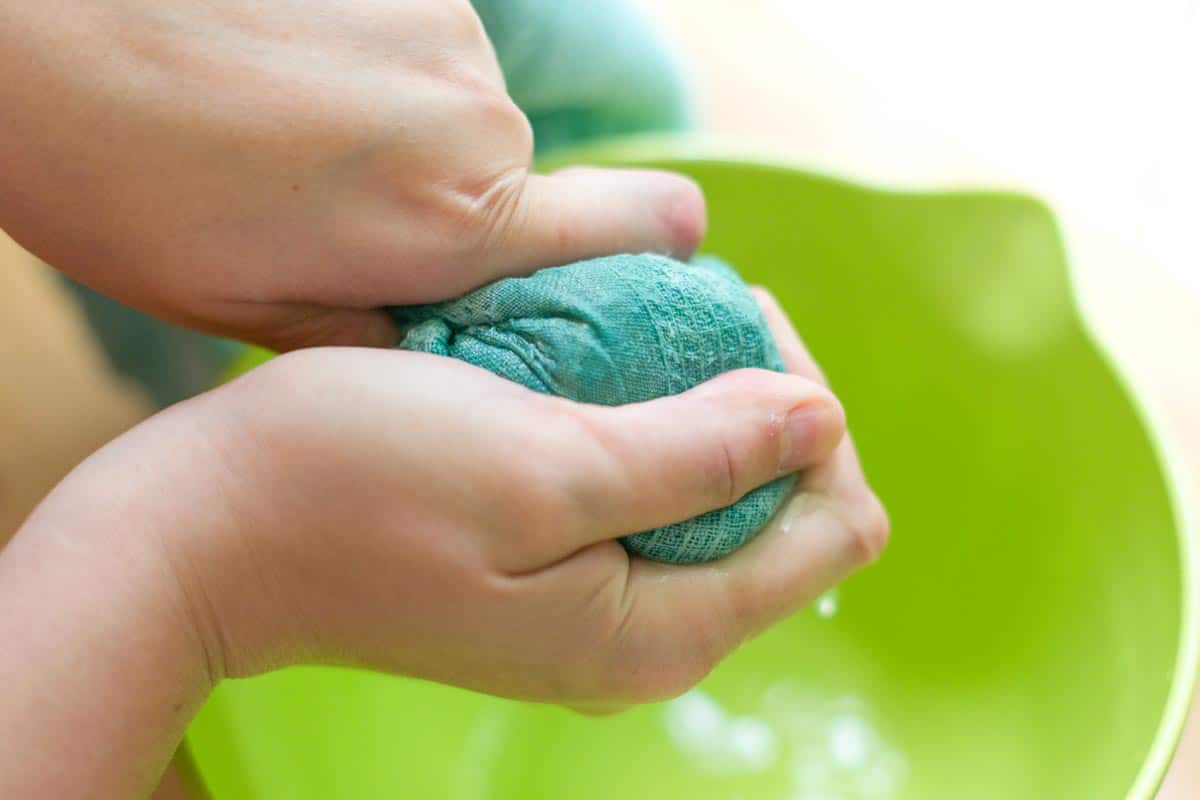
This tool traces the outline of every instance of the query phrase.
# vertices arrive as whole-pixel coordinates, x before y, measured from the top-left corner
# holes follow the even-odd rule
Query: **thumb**
[[[729,372],[682,394],[619,407],[581,406],[575,410],[582,417],[596,447],[576,446],[581,459],[563,471],[577,476],[572,494],[596,526],[583,532],[583,544],[666,525],[730,505],[751,490],[785,474],[807,469],[828,460],[845,433],[845,417],[839,402],[826,388],[802,377],[752,369]]]
[[[489,280],[516,274],[527,274],[537,269],[611,254],[651,252],[686,258],[698,247],[707,227],[705,201],[698,184],[685,176],[662,171],[574,167],[547,175],[530,174],[518,187],[513,209],[492,238],[484,267]]]

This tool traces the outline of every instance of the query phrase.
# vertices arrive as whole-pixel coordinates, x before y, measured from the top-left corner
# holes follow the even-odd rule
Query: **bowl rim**
[[[1193,700],[1200,667],[1200,520],[1191,472],[1178,444],[1172,436],[1165,414],[1147,390],[1140,388],[1131,370],[1101,336],[1091,309],[1080,290],[1079,268],[1072,259],[1069,241],[1059,228],[1059,236],[1063,243],[1071,304],[1078,316],[1084,336],[1112,372],[1119,385],[1126,393],[1147,434],[1153,452],[1163,472],[1171,510],[1177,524],[1177,545],[1181,570],[1181,620],[1174,672],[1157,732],[1133,785],[1126,796],[1128,800],[1153,800],[1171,765],[1183,735]]]
[[[1191,474],[1177,444],[1171,436],[1165,415],[1146,391],[1140,387],[1122,358],[1106,344],[1081,288],[1080,268],[1072,258],[1070,243],[1052,207],[1041,198],[1020,190],[951,185],[895,186],[855,175],[851,180],[801,163],[795,155],[781,150],[777,144],[685,133],[658,133],[607,139],[555,151],[538,159],[538,168],[555,168],[594,159],[606,163],[651,162],[663,164],[692,162],[753,168],[794,173],[858,191],[895,196],[993,197],[1020,201],[1038,210],[1053,224],[1064,258],[1069,305],[1085,341],[1100,358],[1129,400],[1163,475],[1169,506],[1176,524],[1181,586],[1180,626],[1172,677],[1156,733],[1126,796],[1127,800],[1152,800],[1166,775],[1183,734],[1200,670],[1200,519]]]

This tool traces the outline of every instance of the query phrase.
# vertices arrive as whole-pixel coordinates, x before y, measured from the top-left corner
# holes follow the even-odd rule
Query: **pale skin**
[[[491,45],[467,0],[100,0],[75,4],[0,0],[0,51],[4,112],[0,117],[0,162],[4,168],[0,221],[9,234],[44,259],[105,293],[164,318],[282,350],[316,344],[389,345],[395,333],[379,307],[444,299],[507,275],[620,251],[690,252],[704,231],[703,198],[688,179],[655,171],[571,170],[546,177],[530,173],[532,142],[528,121],[508,97]]]
[[[536,394],[473,367],[430,356],[364,347],[319,347],[290,353],[226,386],[169,409],[97,451],[47,497],[0,556],[0,797],[145,797],[156,787],[191,717],[218,681],[297,663],[353,664],[596,713],[672,696],[689,688],[738,645],[877,556],[888,535],[886,516],[859,469],[840,406],[775,302],[757,292],[791,374],[749,370],[728,374],[681,395],[619,408],[594,407]],[[489,47],[466,3],[356,0],[338,5],[298,0],[98,3],[84,10],[0,0],[0,59],[22,75],[0,126],[0,225],[63,270],[159,316],[289,350],[308,345],[387,345],[394,336],[382,305],[448,297],[499,276],[615,250],[690,253],[704,230],[703,201],[689,180],[662,173],[587,171],[549,177],[529,174],[528,130],[509,106]],[[797,493],[765,532],[741,551],[709,566],[669,566],[629,557],[616,538],[720,507],[781,474],[799,471]],[[106,57],[78,69],[96,38],[109,36]]]

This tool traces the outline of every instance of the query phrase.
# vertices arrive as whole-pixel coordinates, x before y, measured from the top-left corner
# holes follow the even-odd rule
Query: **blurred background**
[[[1191,467],[1194,485],[1200,491],[1200,211],[1200,102],[1200,1],[1146,0],[1137,3],[1024,0],[975,4],[942,0],[810,2],[798,0],[638,0],[675,45],[696,86],[705,128],[718,137],[757,145],[805,166],[870,183],[900,188],[1007,187],[1030,192],[1051,204],[1063,227],[1083,304],[1096,332],[1150,396]],[[1160,799],[1200,798],[1200,714],[1195,713]]]
[[[864,0],[827,4],[790,0],[752,0],[735,4],[719,1],[639,0],[681,44],[703,91],[710,126],[723,133],[778,139],[778,145],[806,164],[876,183],[1007,186],[1030,190],[1051,202],[1060,215],[1112,231],[1122,241],[1159,261],[1194,292],[1200,292],[1200,237],[1196,236],[1200,166],[1200,104],[1195,101],[1200,71],[1200,5],[1196,0],[1149,0],[1137,3],[1016,0],[1003,3],[958,3],[947,0],[920,0],[899,4]]]
[[[693,83],[705,134],[855,181],[898,188],[1005,187],[1026,191],[1049,202],[1063,226],[1084,309],[1097,333],[1148,395],[1189,466],[1196,495],[1200,496],[1200,252],[1200,102],[1200,0],[1143,0],[1138,3],[1016,0],[986,3],[916,0],[901,4],[870,0],[817,3],[795,0],[636,0],[673,44]],[[0,404],[0,544],[55,481],[93,450],[158,407],[206,387],[230,355],[224,344],[141,322],[114,327],[88,325],[119,312],[102,298],[80,293],[0,235],[0,359],[5,375]],[[1171,800],[1200,797],[1200,716],[1195,713],[1161,798]]]

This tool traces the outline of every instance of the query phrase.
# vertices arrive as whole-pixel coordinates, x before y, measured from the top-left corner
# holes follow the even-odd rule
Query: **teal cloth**
[[[630,0],[474,0],[474,6],[492,42],[511,97],[530,119],[534,134],[536,152],[541,155],[564,146],[630,134],[684,130],[690,127],[694,114],[678,62],[635,3]]]
[[[756,301],[733,269],[716,259],[701,258],[687,265],[656,254],[612,256],[539,271],[530,277],[503,279],[450,302],[391,309],[403,333],[400,348],[461,359],[536,391],[588,403],[616,406],[680,393],[725,372],[748,366],[783,371],[782,359]],[[627,536],[622,540],[629,551],[646,557],[677,563],[694,563],[720,558],[748,541],[767,523],[792,488],[792,478],[782,478],[752,491],[734,504],[681,522]]]

